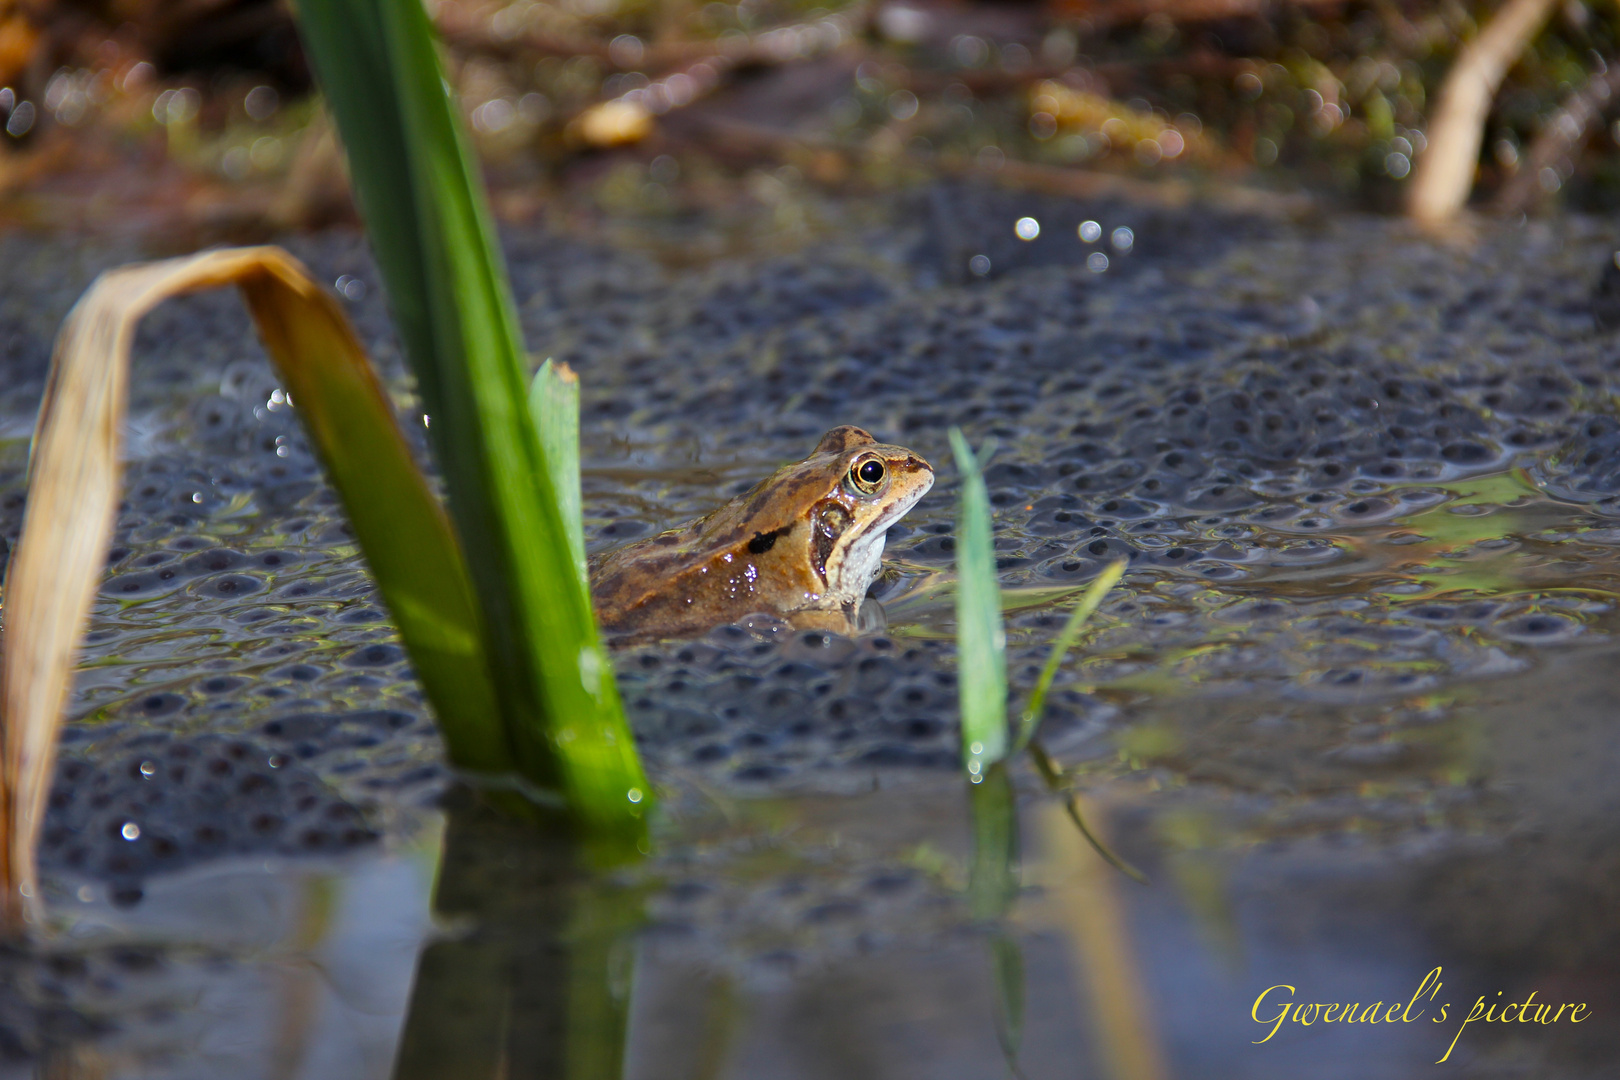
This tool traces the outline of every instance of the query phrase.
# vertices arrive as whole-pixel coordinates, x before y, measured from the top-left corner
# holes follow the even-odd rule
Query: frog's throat
[[[888,529],[911,509],[932,486],[932,476],[909,496],[892,504],[865,527],[851,529],[840,538],[826,561],[827,591],[820,606],[838,607],[861,604],[868,589],[879,573]]]
[[[840,558],[830,567],[827,599],[840,607],[860,603],[879,571],[886,540],[886,529],[867,530],[843,547]]]

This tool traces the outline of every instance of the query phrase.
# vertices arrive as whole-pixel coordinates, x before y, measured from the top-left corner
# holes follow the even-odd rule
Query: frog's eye
[[[852,484],[857,490],[867,494],[874,494],[885,478],[886,470],[883,462],[876,458],[869,458],[859,462],[850,470],[849,477]]]

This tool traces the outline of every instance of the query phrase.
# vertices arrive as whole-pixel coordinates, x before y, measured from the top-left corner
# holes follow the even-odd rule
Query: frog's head
[[[934,472],[927,462],[908,448],[878,443],[868,432],[854,426],[843,426],[827,432],[801,467],[821,477],[820,496],[808,506],[809,537],[807,555],[814,570],[826,585],[825,598],[838,605],[859,604],[879,571],[886,533],[933,486]]]

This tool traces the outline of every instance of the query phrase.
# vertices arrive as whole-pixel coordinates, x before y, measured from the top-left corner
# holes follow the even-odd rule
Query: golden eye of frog
[[[806,615],[805,625],[830,625],[814,615],[827,612],[835,629],[853,628],[859,608],[880,567],[886,532],[931,488],[935,477],[929,464],[908,448],[878,443],[860,427],[844,426],[829,431],[805,460],[783,467],[759,485],[692,524],[638,541],[591,560],[592,597],[602,628],[612,636],[646,638],[692,634],[761,611],[784,617]]]

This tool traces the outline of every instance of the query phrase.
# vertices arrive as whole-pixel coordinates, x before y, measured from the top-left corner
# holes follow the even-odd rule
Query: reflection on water
[[[1059,680],[1091,685],[1085,722],[1055,727],[1045,779],[1080,785],[1082,819],[1152,882],[1138,886],[1096,852],[1041,775],[1021,762],[970,789],[952,772],[884,773],[864,794],[735,797],[693,766],[669,765],[660,848],[642,867],[588,872],[567,845],[458,807],[412,842],[340,863],[241,860],[148,879],[144,901],[126,910],[66,879],[53,903],[68,925],[43,959],[0,955],[0,1028],[36,1041],[1,1048],[0,1077],[475,1078],[535,1076],[640,1080],[1053,1077],[1401,1078],[1428,1067],[1457,1033],[1449,1027],[1477,996],[1583,1003],[1599,1018],[1620,1012],[1620,809],[1613,796],[1620,746],[1613,734],[1620,571],[1615,530],[1511,473],[1391,490],[1364,522],[1297,536],[1273,522],[1265,555],[1232,579],[1137,574],[1094,624]],[[1595,1077],[1620,1051],[1609,1027],[1565,1023],[1533,1029],[1470,1025],[1446,1066],[1461,1076]],[[1299,1002],[1404,1002],[1438,965],[1451,1019],[1379,1026],[1285,1022],[1267,1042],[1250,1006],[1268,986],[1295,986]],[[887,600],[895,637],[949,635],[946,577],[907,577]],[[1043,642],[1050,590],[1014,619],[1014,638]]]
[[[968,786],[973,843],[967,890],[971,917],[989,929],[993,984],[996,992],[995,1030],[1011,1072],[1018,1074],[1017,1060],[1025,1013],[1025,978],[1022,948],[1004,923],[1020,890],[1020,838],[1014,791],[1004,763],[998,763],[985,772],[980,783]]]
[[[58,1040],[17,1077],[489,1078],[528,1076],[599,1078],[1072,1077],[1402,1077],[1437,1057],[1453,1034],[1412,1024],[1384,1028],[1287,1025],[1264,1046],[1249,1005],[1266,986],[1289,983],[1303,1000],[1405,1001],[1428,970],[1443,964],[1452,1011],[1494,990],[1613,1006],[1614,918],[1592,902],[1617,899],[1612,818],[1567,816],[1620,762],[1573,738],[1541,755],[1512,699],[1482,709],[1487,774],[1517,784],[1522,798],[1505,809],[1542,833],[1456,843],[1420,832],[1395,848],[1347,839],[1253,845],[1234,801],[1118,783],[1087,799],[1086,819],[1147,870],[1154,884],[1140,887],[1108,864],[1076,829],[1062,801],[1000,770],[970,790],[958,777],[847,799],[735,804],[670,841],[645,869],[606,875],[584,873],[568,846],[458,807],[419,851],[367,858],[317,874],[299,867],[244,867],[157,885],[135,912],[87,911],[46,968],[66,973],[74,956],[95,970],[123,973],[100,1026]],[[1573,1076],[1614,1049],[1613,1034],[1566,1025],[1534,1033],[1470,1029],[1452,1059],[1460,1076],[1501,1075],[1500,1064],[1528,1060],[1535,1076]],[[40,979],[34,989],[93,1003],[98,988]],[[151,940],[167,944],[140,957],[129,950]]]
[[[396,1080],[503,1080],[508,1077],[554,1077],[560,1080],[616,1080],[622,1075],[627,1021],[634,975],[633,932],[643,919],[640,891],[588,871],[570,841],[469,805],[452,809],[443,839],[443,856],[433,901],[434,915],[449,932],[422,951],[393,1073]]]
[[[1078,835],[1068,806],[1045,805],[1036,818],[1045,857],[1042,867],[1048,892],[1047,918],[1062,929],[1084,985],[1080,998],[1086,1005],[1084,1027],[1096,1040],[1104,1074],[1113,1080],[1161,1080],[1168,1075],[1142,980],[1139,961],[1125,915],[1133,896],[1121,894],[1122,887],[1135,888]]]

